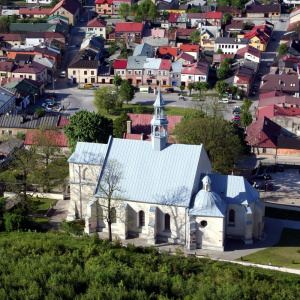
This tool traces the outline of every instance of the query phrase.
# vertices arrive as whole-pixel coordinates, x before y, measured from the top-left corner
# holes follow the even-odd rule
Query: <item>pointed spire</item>
[[[163,107],[165,106],[164,101],[161,94],[161,86],[159,82],[159,87],[157,97],[155,103],[153,104],[155,108],[156,107]]]

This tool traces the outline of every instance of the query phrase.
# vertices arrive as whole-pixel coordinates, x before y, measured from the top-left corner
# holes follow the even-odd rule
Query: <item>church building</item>
[[[258,191],[242,176],[220,175],[213,172],[211,163],[203,145],[168,144],[167,121],[164,110],[164,102],[159,90],[154,106],[154,114],[151,123],[151,141],[118,139],[111,136],[107,144],[78,142],[75,151],[69,159],[71,200],[67,220],[73,220],[77,218],[85,218],[85,233],[91,233],[95,231],[108,232],[107,219],[107,194],[110,190],[112,197],[112,233],[118,235],[122,240],[132,236],[146,239],[150,245],[162,242],[184,244],[189,249],[207,249],[224,250],[226,237],[243,239],[245,243],[250,244],[256,239],[262,238],[264,229],[264,202],[260,199]]]

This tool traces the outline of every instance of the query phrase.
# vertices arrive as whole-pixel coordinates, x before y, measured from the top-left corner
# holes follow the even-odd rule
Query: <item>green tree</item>
[[[93,91],[94,92],[94,106],[97,108],[98,112],[102,110],[106,110],[106,113],[109,113],[109,110],[122,107],[122,102],[121,104],[120,98],[115,88],[109,86],[105,86]]]
[[[226,79],[227,75],[227,73],[225,69],[220,67],[217,71],[217,76],[218,80],[222,81],[222,80]]]
[[[191,95],[192,88],[193,90],[194,88],[194,83],[188,83],[187,89],[189,90],[189,95]]]
[[[127,20],[130,14],[130,5],[127,3],[121,3],[120,7],[119,5],[118,14],[119,14],[121,18],[125,19],[125,21]]]
[[[201,93],[207,91],[209,88],[209,84],[207,82],[203,82],[197,81],[199,82],[195,82],[194,86],[195,90],[197,90],[199,93],[199,101],[201,97]]]
[[[228,84],[226,82],[222,81],[217,81],[216,85],[215,87],[218,92],[220,95],[224,94],[224,93],[227,89],[228,88]]]
[[[225,13],[223,17],[224,22],[226,25],[228,21],[229,23],[232,19],[233,18],[231,14],[229,13]]]
[[[113,132],[113,121],[93,112],[90,112],[86,110],[80,110],[70,117],[70,121],[68,125],[64,129],[66,135],[68,139],[68,145],[72,152],[75,150],[76,144],[79,141],[83,142],[100,143],[107,143],[109,137]]]
[[[240,141],[229,122],[221,118],[201,117],[197,117],[193,118],[183,118],[180,123],[175,126],[174,134],[177,136],[179,143],[198,145],[203,144],[211,160],[214,171],[223,174],[229,174],[236,162],[236,159],[240,156],[242,148],[241,149]]]
[[[199,43],[200,39],[200,32],[197,28],[196,30],[192,32],[190,36],[190,40],[195,43]]]
[[[115,41],[110,41],[110,47],[108,48],[109,52],[109,56],[110,55],[114,54],[117,50],[117,45]]]
[[[119,91],[119,95],[121,99],[121,101],[126,101],[127,105],[128,103],[128,102],[133,100],[135,95],[135,92],[133,88],[128,80],[123,80],[125,81],[122,81],[121,87]]]
[[[130,118],[125,111],[123,111],[120,116],[120,117],[114,120],[113,125],[113,133],[114,137],[119,138],[123,138],[124,133],[128,132],[127,131],[127,121],[131,120],[130,119]]]
[[[200,13],[203,11],[201,9],[196,7],[193,7],[189,9],[188,12],[189,13]]]
[[[132,16],[136,16],[138,11],[138,4],[137,3],[133,3],[130,8],[130,13]]]
[[[170,13],[167,11],[163,11],[161,15],[163,20],[165,21],[169,19]]]
[[[185,86],[184,85],[180,85],[180,87],[179,87],[181,92],[183,92],[185,90]]]
[[[282,45],[281,43],[279,47],[278,54],[279,56],[287,54],[289,51],[288,47],[284,42]]]
[[[216,53],[219,54],[223,54],[223,50],[220,48],[219,47]]]
[[[243,105],[241,107],[242,117],[241,115],[242,120],[241,122],[243,127],[246,127],[251,124],[253,120],[252,119],[252,115],[250,111],[250,108],[253,102],[251,99],[247,98],[243,98]]]
[[[144,108],[140,103],[139,105],[135,105],[133,108],[133,113],[136,114],[143,114],[144,112]]]
[[[121,86],[122,81],[123,81],[121,76],[118,74],[116,74],[113,79],[113,84],[116,86],[117,90],[119,86]]]

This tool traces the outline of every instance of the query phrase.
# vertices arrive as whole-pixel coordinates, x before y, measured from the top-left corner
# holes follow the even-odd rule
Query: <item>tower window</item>
[[[139,226],[145,226],[145,214],[142,210],[140,211],[139,212]]]
[[[235,212],[232,208],[229,212],[229,221],[230,223],[234,223],[235,221]]]
[[[165,214],[165,230],[170,230],[170,215],[169,214]]]

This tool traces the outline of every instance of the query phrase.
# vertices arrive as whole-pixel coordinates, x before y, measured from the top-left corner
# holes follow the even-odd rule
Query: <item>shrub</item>
[[[27,229],[28,225],[28,218],[20,212],[16,210],[15,212],[6,212],[4,213],[5,227],[6,231],[9,232],[14,231]]]

